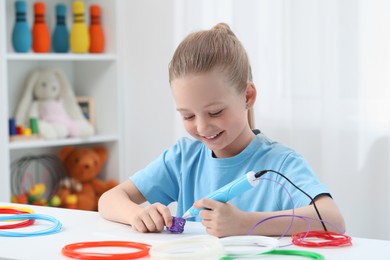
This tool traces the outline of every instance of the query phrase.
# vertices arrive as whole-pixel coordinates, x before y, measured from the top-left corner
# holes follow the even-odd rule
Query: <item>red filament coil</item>
[[[2,225],[0,225],[0,229],[12,229],[29,226],[33,224],[34,224],[35,220],[33,219],[30,219],[26,220],[12,224]],[[32,212],[10,208],[0,208],[0,214],[28,214]]]
[[[320,231],[315,231],[303,232],[292,235],[292,243],[298,246],[312,247],[343,246],[350,246],[352,245],[352,241],[351,237],[346,235],[334,232],[324,231],[318,230]],[[307,238],[317,238],[322,240],[320,241],[308,241]]]

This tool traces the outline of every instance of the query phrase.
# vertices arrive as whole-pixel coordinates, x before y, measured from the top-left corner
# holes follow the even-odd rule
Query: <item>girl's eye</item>
[[[191,116],[183,116],[183,119],[186,120],[190,120],[194,118],[194,115],[189,115]]]
[[[219,111],[214,113],[209,113],[211,117],[212,116],[216,116],[220,115],[223,111],[223,109]]]

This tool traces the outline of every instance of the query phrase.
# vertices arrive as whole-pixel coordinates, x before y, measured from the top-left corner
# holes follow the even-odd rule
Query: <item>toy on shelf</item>
[[[22,141],[37,140],[42,139],[41,135],[39,135],[38,123],[38,119],[36,118],[30,118],[29,123],[30,121],[30,127],[24,128],[23,126],[19,125],[17,126],[14,118],[10,118],[9,121],[9,132],[10,140],[11,142],[18,141]]]
[[[64,169],[61,161],[56,156],[50,155],[40,155],[38,156],[24,156],[12,162],[11,167],[11,180],[12,202],[26,204],[52,206],[60,206],[60,200],[57,194],[60,181],[65,177],[65,169]]]
[[[89,12],[90,24],[88,29],[85,19],[85,3],[81,0],[73,0],[72,7],[73,22],[69,31],[66,24],[67,5],[60,3],[55,6],[56,23],[51,36],[48,25],[45,18],[46,14],[46,6],[44,2],[35,2],[33,10],[34,16],[34,21],[30,32],[26,17],[27,7],[25,0],[20,0],[15,2],[15,13],[16,19],[12,34],[12,44],[15,52],[25,53],[30,51],[30,47],[36,53],[49,53],[51,46],[54,53],[66,53],[70,50],[74,53],[82,54],[87,53],[103,53],[105,48],[105,37],[101,22],[102,9],[99,5],[95,4],[90,5]]]
[[[13,28],[12,35],[12,44],[15,51],[16,52],[25,53],[29,51],[31,47],[32,41],[30,29],[26,20],[26,2],[24,1],[16,1],[15,4],[16,19],[15,24]]]
[[[25,89],[17,107],[15,115],[16,124],[22,126],[28,125],[29,118],[38,118],[39,134],[46,139],[53,139],[69,137],[82,137],[94,135],[94,127],[85,118],[78,104],[74,93],[64,73],[61,69],[56,69],[50,68],[48,69],[39,69],[35,70],[29,75]]]
[[[17,134],[16,125],[15,119],[14,118],[10,118],[9,121],[9,136],[13,136]]]
[[[118,184],[113,180],[104,181],[99,178],[98,177],[102,168],[106,163],[108,155],[106,148],[100,146],[94,147],[83,147],[67,146],[60,150],[59,157],[64,163],[68,177],[61,182],[60,188],[58,193],[62,201],[66,201],[67,205],[60,205],[70,208],[85,210],[97,210],[97,205],[100,195]]]
[[[89,29],[90,39],[90,45],[89,52],[92,53],[101,53],[104,51],[105,43],[104,34],[103,29],[101,23],[101,10],[100,6],[96,5],[91,5],[90,8],[90,25]]]
[[[56,24],[52,37],[52,43],[53,51],[59,53],[67,53],[69,50],[69,32],[66,25],[66,6],[63,4],[57,4],[56,7]]]
[[[46,53],[50,51],[51,43],[50,34],[48,26],[46,23],[45,18],[45,4],[42,2],[36,2],[34,5],[34,16],[35,18],[34,23],[32,29],[33,40],[32,47],[33,51],[39,53]]]
[[[89,33],[87,26],[85,22],[84,13],[84,2],[79,0],[75,0],[72,5],[73,17],[73,23],[71,28],[70,39],[70,48],[73,53],[87,53],[89,49],[90,43]]]

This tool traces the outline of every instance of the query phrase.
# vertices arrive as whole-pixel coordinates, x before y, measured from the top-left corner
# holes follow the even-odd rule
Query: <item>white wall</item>
[[[126,116],[124,120],[128,159],[125,166],[130,175],[147,164],[175,141],[175,137],[173,129],[175,122],[174,108],[168,80],[168,64],[174,51],[173,36],[174,27],[173,6],[173,1],[165,1],[145,0],[143,1],[122,1],[121,9],[122,29],[121,27],[123,41],[120,48],[124,51],[124,67],[125,105]],[[122,176],[123,180],[129,176]]]
[[[168,83],[168,64],[176,46],[184,36],[195,30],[208,28],[221,21],[228,22],[246,47],[252,63],[254,78],[259,94],[256,109],[256,126],[272,138],[285,143],[304,155],[318,174],[322,181],[328,185],[347,222],[347,233],[354,236],[390,239],[389,207],[390,203],[389,159],[390,113],[389,67],[390,35],[390,2],[385,0],[330,0],[326,1],[284,0],[173,0],[159,1],[148,0],[144,1],[125,1],[123,24],[125,33],[123,43],[126,65],[124,76],[128,101],[125,108],[128,114],[125,119],[129,159],[126,166],[130,174],[144,166],[184,133],[180,120],[175,111]]]

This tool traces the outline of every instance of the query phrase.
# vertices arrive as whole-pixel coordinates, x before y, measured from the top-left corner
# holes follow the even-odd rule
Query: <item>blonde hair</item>
[[[251,68],[247,54],[243,46],[227,24],[223,23],[219,23],[209,30],[200,31],[189,34],[178,46],[169,65],[169,81],[171,83],[175,79],[191,74],[206,73],[214,70],[218,70],[224,74],[226,78],[237,91],[241,94],[246,89],[248,82],[252,82]],[[251,107],[248,111],[248,122],[253,129],[253,112]]]

